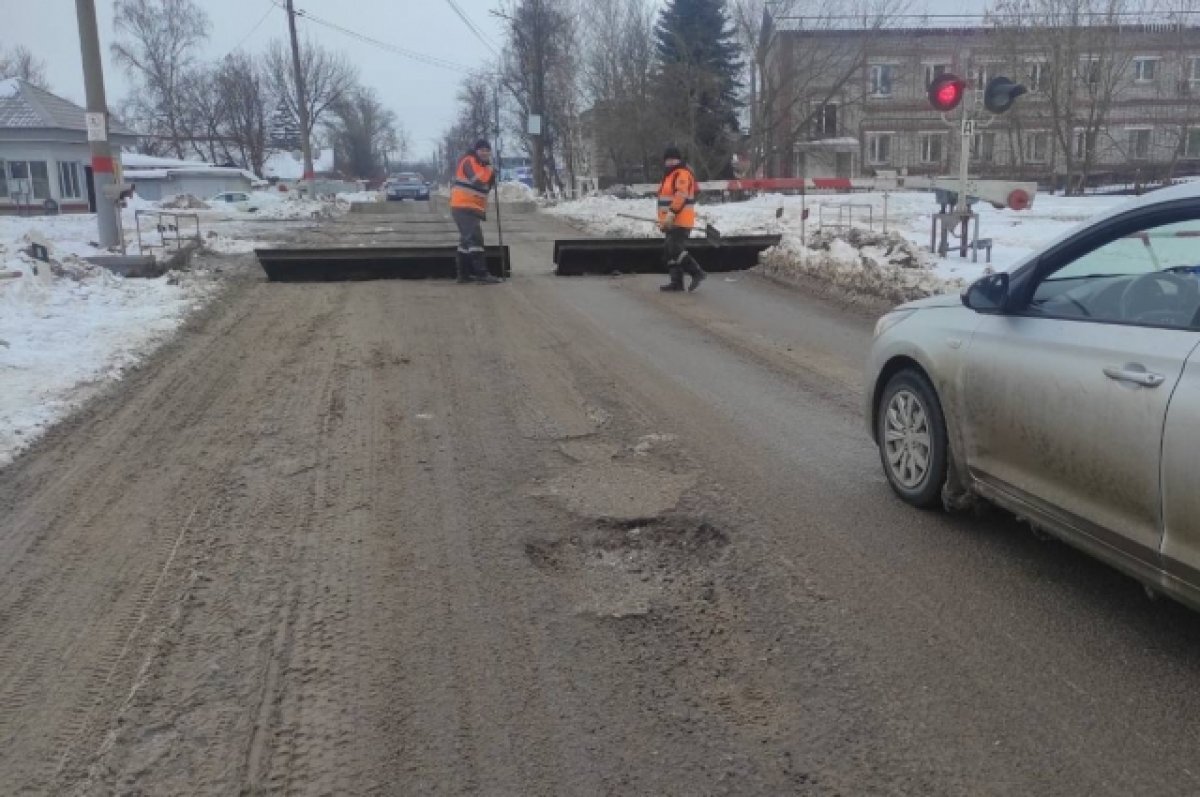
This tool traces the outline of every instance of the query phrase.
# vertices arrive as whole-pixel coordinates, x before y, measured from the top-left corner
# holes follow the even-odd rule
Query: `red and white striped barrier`
[[[960,179],[952,177],[897,176],[865,178],[763,178],[723,181],[706,181],[698,183],[701,192],[749,192],[800,191],[804,192],[855,191],[943,190],[957,193]],[[1001,180],[984,180],[972,179],[967,182],[967,194],[998,207],[1006,207],[1013,210],[1025,210],[1031,206],[1037,191],[1037,183]],[[640,195],[655,195],[659,186],[652,184],[635,184],[627,187],[631,192]]]

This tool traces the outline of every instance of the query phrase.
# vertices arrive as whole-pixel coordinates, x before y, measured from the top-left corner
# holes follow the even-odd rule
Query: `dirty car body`
[[[1200,184],[1163,189],[1113,210],[1061,237],[1008,273],[986,276],[958,297],[936,297],[904,305],[880,319],[868,366],[866,416],[890,485],[907,502],[925,508],[983,497],[1150,585],[1200,610]]]

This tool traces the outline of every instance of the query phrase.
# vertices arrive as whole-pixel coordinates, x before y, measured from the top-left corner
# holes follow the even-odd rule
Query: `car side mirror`
[[[981,313],[995,313],[1003,310],[1007,303],[1009,292],[1009,274],[1005,272],[1000,272],[983,277],[972,284],[961,295],[964,306]]]

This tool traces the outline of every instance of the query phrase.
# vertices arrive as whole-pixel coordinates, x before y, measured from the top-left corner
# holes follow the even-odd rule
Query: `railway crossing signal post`
[[[1027,92],[1026,88],[1003,76],[993,77],[982,90],[971,90],[971,101],[964,103],[968,90],[966,81],[957,75],[944,73],[933,80],[928,89],[928,97],[932,107],[941,112],[948,127],[958,127],[960,132],[959,186],[953,209],[948,211],[943,204],[942,212],[934,215],[931,248],[944,258],[949,249],[949,237],[952,231],[958,229],[960,256],[965,258],[978,239],[979,225],[978,215],[972,211],[968,200],[969,166],[971,143],[978,129],[990,126],[996,117],[1010,110],[1018,97]],[[947,115],[961,107],[958,122],[951,120]],[[980,104],[989,115],[981,119],[977,118]],[[969,230],[974,221],[974,236]]]

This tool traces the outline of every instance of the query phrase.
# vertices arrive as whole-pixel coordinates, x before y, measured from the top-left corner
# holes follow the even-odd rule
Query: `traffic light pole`
[[[956,212],[965,215],[970,211],[967,199],[967,190],[969,178],[969,161],[971,140],[974,134],[975,121],[970,118],[970,114],[966,104],[964,102],[960,128],[960,174],[958,198]]]

